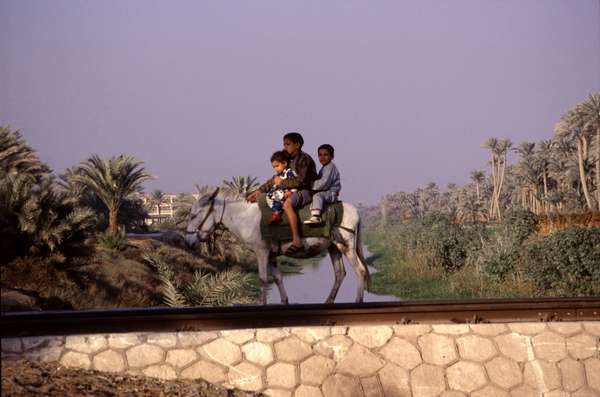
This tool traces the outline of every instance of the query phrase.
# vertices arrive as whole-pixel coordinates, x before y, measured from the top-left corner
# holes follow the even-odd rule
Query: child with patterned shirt
[[[286,189],[277,184],[273,184],[267,193],[266,196],[267,203],[273,211],[268,221],[268,224],[273,224],[281,221],[281,213],[283,210],[283,203],[291,194],[291,193],[297,189]],[[283,180],[296,176],[296,174],[289,166],[289,154],[285,151],[276,151],[271,157],[271,162],[272,166],[275,171],[277,176]]]

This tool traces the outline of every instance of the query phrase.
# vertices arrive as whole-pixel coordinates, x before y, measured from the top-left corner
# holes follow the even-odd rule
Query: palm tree
[[[491,219],[497,216],[500,220],[501,217],[499,201],[502,187],[504,180],[506,168],[506,159],[508,151],[512,145],[512,142],[508,139],[504,139],[500,141],[496,138],[489,138],[483,145],[484,148],[490,149],[491,154],[492,180],[494,188],[490,205],[490,217]]]
[[[587,207],[591,210],[593,210],[592,200],[589,192],[586,171],[586,164],[588,157],[588,148],[591,132],[591,125],[585,123],[579,113],[576,110],[572,109],[565,113],[555,127],[555,133],[558,138],[565,138],[575,141],[577,146],[577,155],[579,175],[581,187],[584,195]]]
[[[577,107],[577,111],[582,120],[585,124],[587,126],[596,132],[595,156],[596,186],[596,200],[597,208],[600,212],[600,93],[595,93],[591,95]]]
[[[143,182],[154,177],[147,173],[142,166],[143,163],[130,156],[122,155],[108,159],[102,159],[98,155],[94,155],[80,164],[78,172],[73,175],[73,181],[84,186],[96,194],[107,207],[109,214],[109,222],[108,229],[111,233],[116,235],[118,232],[118,216],[120,208],[125,200],[135,193],[141,192]]]
[[[235,197],[245,197],[251,192],[255,190],[259,185],[256,177],[246,176],[234,176],[231,181],[223,181],[223,186],[225,191],[229,194]]]
[[[480,190],[480,186],[485,180],[485,175],[483,171],[476,170],[471,172],[471,178],[476,185],[476,195],[477,201],[481,200]]]
[[[40,161],[35,152],[24,140],[21,135],[20,131],[16,130],[11,130],[10,126],[0,126],[0,172],[5,175],[13,173],[18,173],[23,175],[27,175],[33,178],[37,178],[50,172],[50,170],[47,165]]]
[[[157,206],[159,223],[160,223],[161,207],[162,204],[166,201],[166,197],[163,191],[159,189],[153,190],[150,196],[150,203]]]

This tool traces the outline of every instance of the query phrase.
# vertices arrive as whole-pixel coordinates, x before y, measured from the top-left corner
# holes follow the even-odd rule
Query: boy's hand
[[[277,176],[274,176],[273,178],[273,182],[275,185],[279,185],[282,181],[281,177]]]
[[[258,190],[255,190],[247,195],[246,200],[252,203],[256,202],[258,194]]]
[[[287,199],[291,197],[293,193],[294,192],[289,191],[285,191],[284,194],[284,199]]]

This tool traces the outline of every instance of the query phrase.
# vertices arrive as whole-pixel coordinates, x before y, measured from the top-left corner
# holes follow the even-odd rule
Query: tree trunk
[[[476,189],[477,201],[480,201],[480,189],[479,184],[480,183],[476,182]]]
[[[579,136],[578,135],[577,140],[578,165],[580,175],[581,185],[586,201],[587,205],[590,210],[593,210],[591,199],[587,184],[584,165],[584,157],[583,148],[587,146],[584,138]]]
[[[109,208],[109,229],[110,233],[114,235],[118,234],[118,208]]]
[[[501,215],[500,210],[499,199],[504,178],[506,161],[506,154],[504,154],[502,165],[502,167],[500,170],[500,162],[498,162],[499,170],[499,180],[498,187],[496,195],[496,207],[498,218],[500,221],[501,219]]]
[[[543,204],[544,212],[547,212],[546,205],[547,207],[547,197],[548,191],[547,174],[546,169],[544,166],[543,173],[543,178],[544,196],[544,200]]]
[[[490,219],[494,219],[495,207],[495,199],[497,186],[496,165],[496,157],[492,152],[492,165],[491,163],[492,170],[492,174],[493,190],[492,195],[490,200],[489,217]]]

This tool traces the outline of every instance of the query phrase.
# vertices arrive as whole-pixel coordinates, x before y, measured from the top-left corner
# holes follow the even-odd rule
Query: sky
[[[194,184],[215,185],[236,175],[254,175],[262,181],[271,176],[270,155],[281,147],[284,132],[300,131],[305,140],[304,150],[316,158],[316,147],[325,142],[336,147],[335,161],[342,175],[342,200],[373,205],[386,192],[410,191],[432,180],[444,188],[448,183],[466,184],[473,169],[486,170],[488,154],[481,146],[488,137],[508,138],[517,143],[551,138],[554,125],[564,111],[600,88],[600,0],[512,0],[316,1],[150,1],[0,0],[0,123],[20,130],[27,141],[58,174],[95,154],[107,157],[123,153],[135,156],[156,179],[145,184],[147,190],[160,189],[169,192],[194,192]]]

